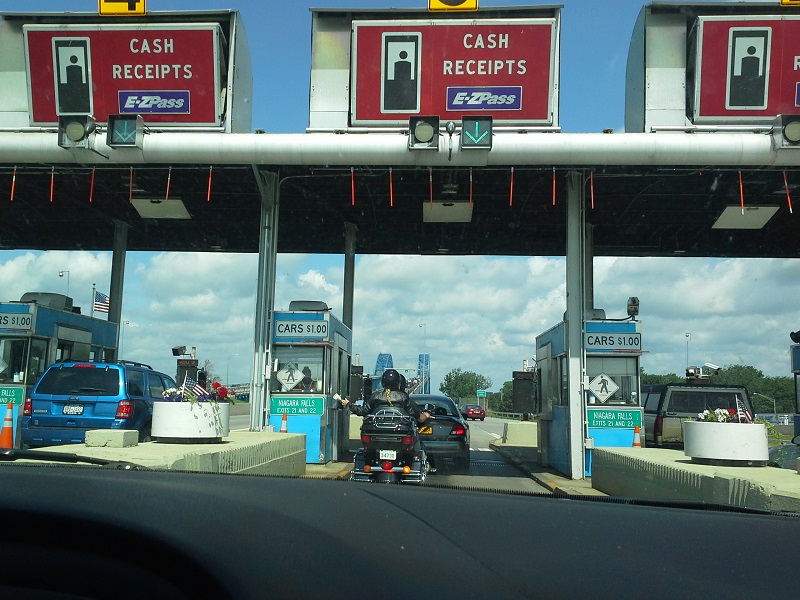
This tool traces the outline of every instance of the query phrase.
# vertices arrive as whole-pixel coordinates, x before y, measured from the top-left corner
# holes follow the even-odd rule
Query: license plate
[[[82,415],[84,410],[84,405],[64,405],[62,410],[62,414],[69,415]]]
[[[379,456],[380,460],[396,460],[396,454],[397,454],[395,450],[379,450]]]
[[[422,435],[431,434],[432,434],[432,426],[427,425],[429,426],[423,426],[419,428],[418,433]]]

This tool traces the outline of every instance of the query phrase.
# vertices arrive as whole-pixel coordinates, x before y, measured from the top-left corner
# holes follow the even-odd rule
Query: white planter
[[[219,442],[224,437],[229,435],[230,404],[226,402],[157,402],[153,406],[153,413],[151,431],[151,437],[156,441],[165,442],[188,443]]]
[[[683,421],[684,453],[696,462],[737,466],[765,466],[768,461],[768,434],[764,424],[722,423],[695,421]]]

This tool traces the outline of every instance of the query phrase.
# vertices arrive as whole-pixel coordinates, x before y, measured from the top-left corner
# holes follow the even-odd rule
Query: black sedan
[[[427,410],[432,416],[419,427],[419,435],[430,461],[435,466],[437,459],[453,459],[456,464],[464,468],[470,468],[470,433],[468,425],[453,401],[448,396],[427,394],[413,394],[409,397],[416,403],[421,410]]]

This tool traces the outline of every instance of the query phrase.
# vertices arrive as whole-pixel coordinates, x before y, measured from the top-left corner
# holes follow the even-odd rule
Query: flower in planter
[[[713,411],[706,409],[697,415],[697,421],[726,423],[727,422],[739,421],[736,411],[732,409],[717,408]]]
[[[208,391],[191,378],[187,376],[183,385],[179,388],[168,388],[162,394],[164,401],[169,402],[232,402],[227,389],[217,382],[212,383],[212,390]]]

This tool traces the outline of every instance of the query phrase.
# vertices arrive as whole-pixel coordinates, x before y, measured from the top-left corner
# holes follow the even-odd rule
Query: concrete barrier
[[[504,423],[502,442],[507,445],[524,446],[538,446],[538,422],[532,421],[509,421]]]
[[[284,433],[232,431],[221,443],[203,444],[175,444],[156,442],[149,442],[130,447],[71,445],[42,448],[41,451],[75,454],[113,461],[125,461],[153,469],[198,471],[202,472],[264,474],[286,476],[302,476],[306,473],[305,454],[305,435]]]
[[[787,510],[796,511],[800,505],[800,477],[795,470],[769,467],[738,467],[705,465],[693,463],[681,450],[650,448],[595,448],[593,452],[592,487],[609,495],[627,497],[672,500],[692,500],[776,511]]]

